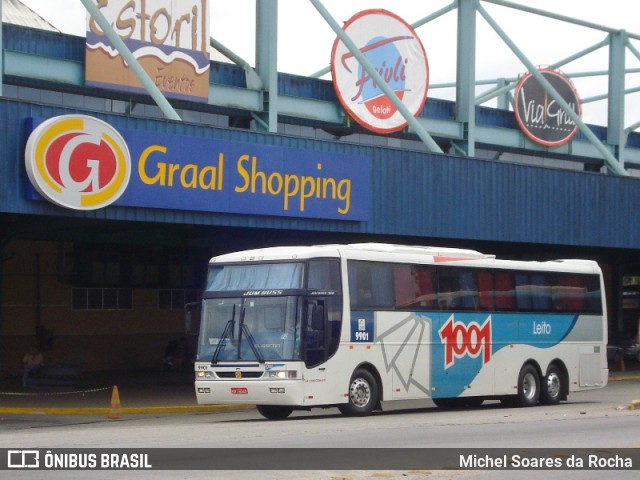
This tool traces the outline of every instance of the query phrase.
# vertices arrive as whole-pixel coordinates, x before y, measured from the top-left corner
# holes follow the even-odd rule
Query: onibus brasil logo
[[[36,127],[29,137],[25,152],[25,165],[28,176],[35,189],[44,197],[53,203],[66,208],[78,210],[94,210],[110,205],[120,197],[128,185],[131,171],[131,160],[128,148],[123,138],[113,127],[98,119],[82,115],[63,115],[47,120]]]

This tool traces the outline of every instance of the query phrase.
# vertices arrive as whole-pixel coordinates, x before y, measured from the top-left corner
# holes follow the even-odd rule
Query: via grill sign
[[[516,119],[522,131],[533,141],[544,146],[553,147],[559,146],[569,142],[578,131],[578,127],[565,110],[563,110],[532,74],[529,72],[520,79],[515,91],[515,98],[514,107]],[[581,117],[581,103],[573,84],[569,78],[554,69],[544,68],[539,71],[577,115]]]
[[[423,46],[414,29],[398,16],[385,10],[364,10],[353,16],[344,26],[344,31],[409,111],[415,116],[422,110],[427,96],[429,73],[427,57]],[[332,48],[331,67],[334,87],[342,105],[350,116],[362,126],[377,133],[390,133],[403,129],[408,123],[392,102],[361,65],[338,36]]]

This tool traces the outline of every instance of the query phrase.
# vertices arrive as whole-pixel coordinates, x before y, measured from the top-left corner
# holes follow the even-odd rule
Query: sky
[[[482,5],[523,53],[536,65],[545,66],[556,63],[605,39],[608,35],[603,31],[581,27],[482,1]],[[309,0],[278,0],[278,71],[307,76],[329,65],[332,46],[336,35]],[[640,18],[637,0],[512,0],[515,3],[640,35]],[[428,56],[430,79],[429,97],[454,99],[455,90],[438,86],[455,81],[456,59],[456,14],[455,10],[417,29]],[[261,0],[210,0],[210,35],[251,64],[255,66],[255,2]],[[482,18],[478,16],[476,44],[476,81],[502,78],[516,78],[526,72],[526,68]],[[321,0],[323,5],[340,25],[361,10],[379,8],[388,10],[413,23],[450,4],[452,0]],[[86,21],[86,12],[80,0],[20,0],[63,32],[84,37]],[[602,48],[562,67],[565,74],[606,71],[608,67],[608,48]],[[584,99],[607,93],[606,75],[572,79],[580,97]],[[583,119],[589,123],[606,124],[606,101],[586,102],[583,106]],[[625,96],[625,126],[630,125],[640,121],[640,92]],[[626,88],[640,87],[640,73],[626,74]],[[640,69],[640,59],[627,49],[627,68]],[[635,49],[640,52],[640,40],[631,40]],[[478,86],[476,93],[488,90],[489,86]]]

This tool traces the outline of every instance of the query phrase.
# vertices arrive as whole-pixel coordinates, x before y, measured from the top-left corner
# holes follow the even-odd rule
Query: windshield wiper
[[[255,340],[250,331],[248,327],[244,322],[245,316],[245,309],[243,306],[240,313],[239,327],[238,350],[238,360],[241,356],[242,334],[244,333],[255,357],[260,363],[264,363],[264,359],[262,355],[257,348]]]
[[[220,338],[213,355],[211,362],[212,365],[217,363],[218,356],[222,353],[226,345],[226,339],[233,340],[234,333],[235,327],[235,318],[236,306],[234,302],[232,313],[232,317],[227,323]]]

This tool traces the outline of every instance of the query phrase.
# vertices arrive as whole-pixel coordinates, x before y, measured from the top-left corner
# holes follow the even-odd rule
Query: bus
[[[553,405],[567,399],[569,392],[605,387],[608,379],[606,313],[602,273],[597,263],[589,260],[513,261],[464,249],[368,243],[362,244],[272,247],[220,255],[210,260],[203,297],[195,371],[195,388],[198,404],[252,404],[267,419],[285,419],[296,409],[337,407],[344,415],[365,416],[380,408],[383,401],[417,399],[429,399],[441,408],[473,408],[488,400],[498,400],[505,406]]]

